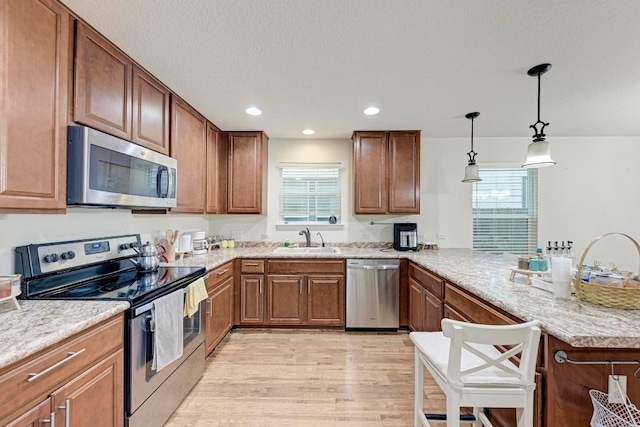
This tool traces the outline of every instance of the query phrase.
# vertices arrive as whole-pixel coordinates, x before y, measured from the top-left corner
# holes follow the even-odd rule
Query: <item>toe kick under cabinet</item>
[[[323,327],[344,328],[345,323],[344,310],[345,293],[344,280],[344,260],[335,260],[286,259],[288,260],[242,260],[240,288],[240,325]]]
[[[35,355],[0,370],[0,425],[13,427],[36,426],[76,426],[109,427],[122,426],[124,422],[123,350],[124,316],[120,314],[45,350]]]

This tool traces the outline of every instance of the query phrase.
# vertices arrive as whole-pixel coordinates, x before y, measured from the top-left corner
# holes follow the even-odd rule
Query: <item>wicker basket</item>
[[[631,237],[625,234],[619,233],[608,233],[594,239],[586,248],[583,253],[578,264],[578,271],[576,277],[572,279],[574,286],[577,298],[584,301],[608,307],[623,309],[640,309],[640,288],[620,288],[585,282],[581,280],[582,266],[588,252],[595,243],[606,236],[619,234],[627,238],[632,241],[640,256],[640,245]]]

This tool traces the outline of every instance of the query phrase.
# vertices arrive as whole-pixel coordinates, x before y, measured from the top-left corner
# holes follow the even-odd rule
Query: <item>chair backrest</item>
[[[444,318],[441,323],[443,335],[451,339],[447,375],[454,383],[461,383],[460,378],[483,370],[491,367],[495,367],[505,372],[507,376],[515,378],[525,388],[534,388],[535,367],[541,331],[537,320],[519,324],[509,325],[489,325],[468,323]],[[463,349],[475,355],[480,359],[477,365],[461,370],[461,355]],[[509,346],[507,350],[502,353],[494,351],[483,351],[483,344],[485,349],[494,346]],[[509,358],[520,354],[518,367],[508,362]]]

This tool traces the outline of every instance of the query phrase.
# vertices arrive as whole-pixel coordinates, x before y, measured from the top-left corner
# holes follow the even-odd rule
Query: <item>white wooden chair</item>
[[[442,319],[442,332],[411,332],[410,337],[415,346],[415,392],[414,427],[430,426],[429,420],[442,422],[446,419],[447,427],[459,427],[461,422],[469,422],[476,426],[493,426],[484,413],[482,408],[516,408],[518,427],[533,427],[533,397],[535,386],[535,367],[541,332],[537,321],[503,326],[475,324]],[[425,366],[446,395],[446,415],[424,414],[424,370]],[[460,419],[460,407],[473,407],[473,414]],[[513,356],[519,356],[518,367],[509,360]],[[497,349],[497,345],[507,348],[503,353]]]

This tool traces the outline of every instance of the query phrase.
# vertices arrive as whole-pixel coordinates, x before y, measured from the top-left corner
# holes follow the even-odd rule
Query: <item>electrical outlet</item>
[[[447,237],[446,233],[437,233],[437,238],[440,239],[446,239]]]
[[[369,233],[365,231],[366,232],[360,232],[359,237],[361,239],[368,239],[369,237]]]
[[[627,387],[627,377],[623,375],[609,375],[608,380],[608,397],[609,403],[626,404],[625,400]]]
[[[239,230],[241,231],[231,231],[231,238],[235,240],[242,240],[243,238],[243,231]]]

